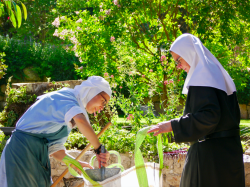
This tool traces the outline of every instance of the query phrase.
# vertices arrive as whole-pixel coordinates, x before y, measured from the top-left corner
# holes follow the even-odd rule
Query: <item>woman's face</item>
[[[171,54],[175,61],[176,62],[179,63],[178,66],[178,67],[182,69],[188,73],[190,69],[190,65],[182,58],[180,58],[181,57],[177,54],[173,52],[171,52]],[[178,62],[177,61],[178,57],[179,58]]]
[[[110,98],[110,97],[107,93],[103,92],[102,92],[98,94],[89,101],[86,106],[86,109],[88,113],[92,114],[96,112],[98,112],[104,109],[105,105],[109,102]]]

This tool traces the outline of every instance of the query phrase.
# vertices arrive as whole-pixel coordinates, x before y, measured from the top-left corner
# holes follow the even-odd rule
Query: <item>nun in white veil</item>
[[[88,115],[102,110],[109,101],[112,93],[109,84],[104,78],[97,76],[90,77],[80,85],[75,87],[74,89],[66,88],[40,96],[36,102],[29,108],[17,122],[15,131],[13,132],[11,137],[6,144],[1,157],[0,164],[0,181],[1,187],[50,187],[51,183],[50,177],[51,175],[51,169],[49,159],[49,155],[61,161],[68,156],[64,145],[70,132],[74,127],[78,127],[79,131],[90,141],[94,148],[100,165],[107,166],[107,162],[109,158],[109,153],[100,153],[101,144],[98,139],[93,129],[90,124]],[[87,167],[92,168],[87,162],[78,161],[82,167]]]
[[[162,122],[151,128],[148,133],[154,132],[154,135],[174,131],[175,142],[189,142],[191,146],[187,154],[185,164],[181,178],[180,187],[244,187],[245,185],[243,157],[243,153],[239,134],[240,112],[236,94],[235,84],[230,76],[220,63],[202,43],[198,38],[190,34],[181,34],[171,46],[170,50],[173,58],[179,67],[186,71],[187,75],[182,92],[187,95],[184,113],[182,117],[168,121]]]

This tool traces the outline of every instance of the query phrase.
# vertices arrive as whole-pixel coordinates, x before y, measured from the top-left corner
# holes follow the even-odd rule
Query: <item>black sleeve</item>
[[[208,87],[190,86],[188,95],[187,100],[186,107],[190,107],[186,111],[192,111],[183,116],[178,119],[171,120],[171,123],[174,134],[175,140],[177,142],[190,142],[195,141],[209,134],[213,133],[216,127],[220,120],[221,113],[218,98],[216,94],[216,89],[214,88]]]

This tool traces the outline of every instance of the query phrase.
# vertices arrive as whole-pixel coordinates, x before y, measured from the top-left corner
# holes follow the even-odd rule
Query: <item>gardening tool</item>
[[[101,182],[102,181],[114,176],[120,173],[120,171],[124,171],[124,167],[121,164],[121,158],[118,152],[112,150],[108,152],[111,154],[115,154],[118,158],[118,163],[109,165],[107,168],[103,167],[103,166],[99,169],[86,169],[85,171],[92,180]],[[88,163],[92,166],[94,165],[94,161],[96,158],[95,154],[90,160],[90,163]],[[105,148],[103,145],[101,148],[101,152],[105,152]],[[113,168],[113,167],[117,167],[118,168]]]
[[[101,165],[101,180],[104,180],[105,172],[105,167]],[[105,147],[103,144],[101,147],[101,153],[105,153]]]
[[[56,186],[60,181],[68,172],[68,167],[57,179],[51,186],[52,187],[56,187]],[[91,146],[90,142],[81,153],[77,156],[75,160],[76,160],[78,161]],[[98,138],[109,128],[112,123],[110,122],[108,123],[107,124],[97,135],[97,139]]]

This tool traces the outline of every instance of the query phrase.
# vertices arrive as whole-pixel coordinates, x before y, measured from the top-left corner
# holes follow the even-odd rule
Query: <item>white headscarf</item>
[[[99,76],[92,76],[87,79],[87,80],[82,82],[81,85],[79,85],[75,86],[74,91],[75,95],[77,98],[78,102],[80,105],[80,107],[85,109],[88,102],[95,96],[103,91],[109,95],[111,98],[112,91],[108,82],[103,78]]]
[[[187,95],[189,86],[200,86],[213,87],[225,91],[229,95],[236,91],[235,85],[231,77],[216,58],[212,54],[202,43],[199,39],[191,34],[183,34],[178,37],[170,47],[170,51],[171,51],[179,55],[190,65],[190,69],[187,75],[184,85],[182,93]]]

